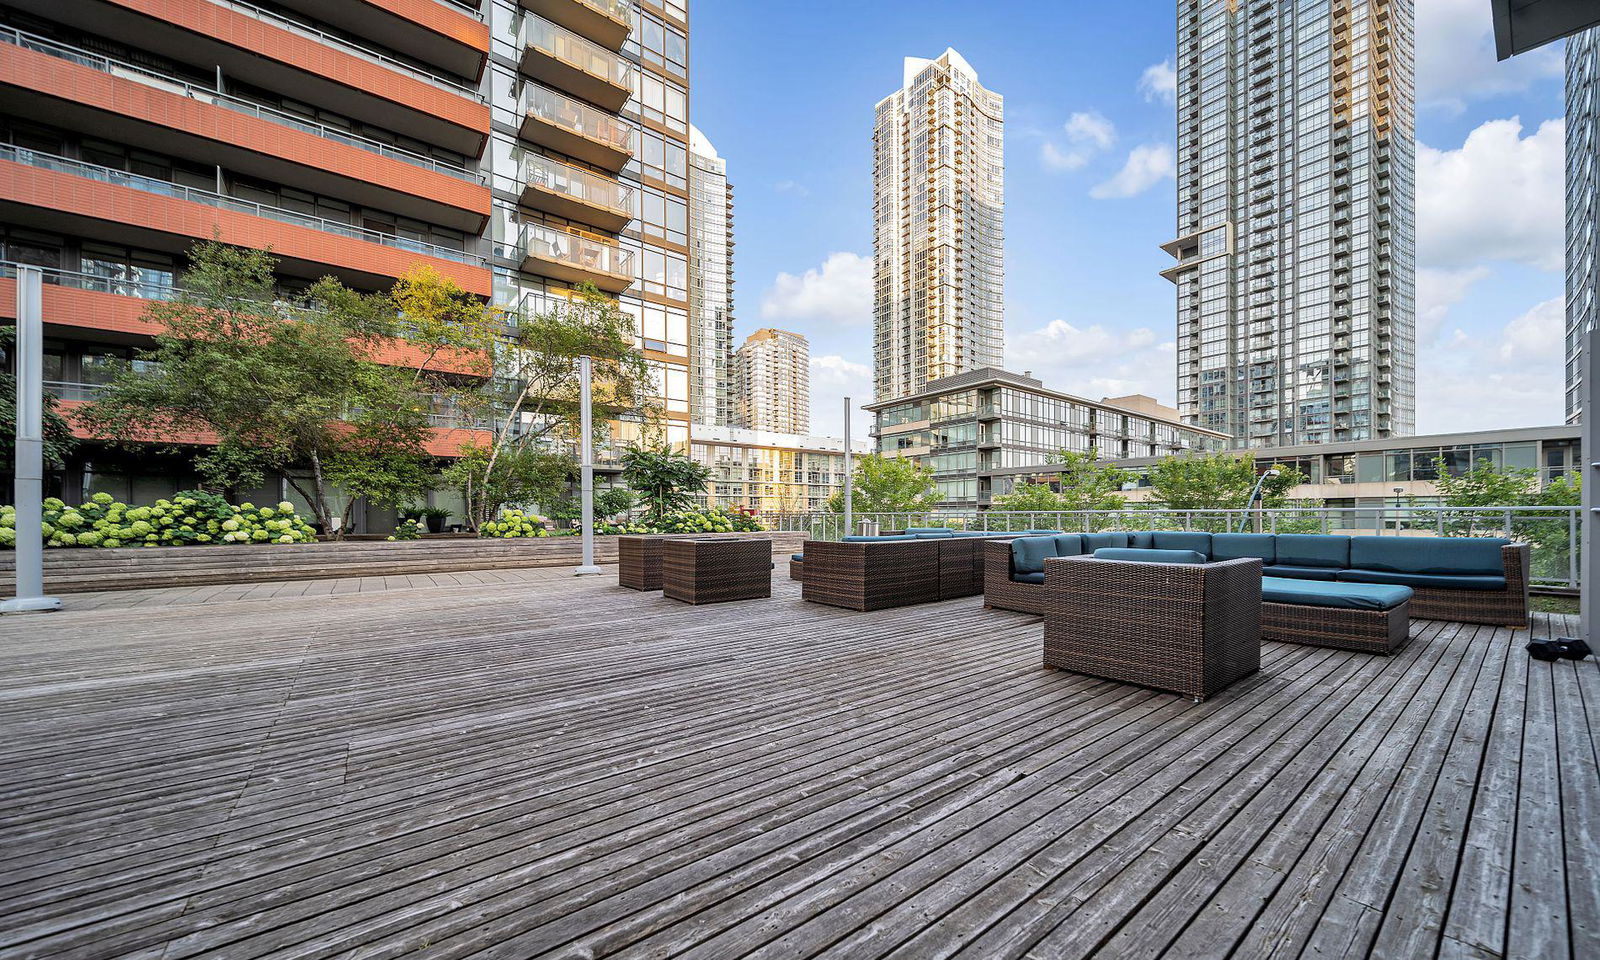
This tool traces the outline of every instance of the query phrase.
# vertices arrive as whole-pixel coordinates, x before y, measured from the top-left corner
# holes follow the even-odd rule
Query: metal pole
[[[847,396],[844,399],[844,425],[843,429],[844,449],[843,527],[845,536],[853,533],[853,468],[851,442],[851,398]]]
[[[15,599],[0,602],[0,612],[48,611],[61,609],[61,600],[44,595],[42,563],[43,547],[42,520],[43,458],[42,317],[42,271],[36,267],[19,266],[16,272],[17,314],[15,349],[16,395],[15,458]]]
[[[1581,555],[1579,563],[1580,617],[1579,633],[1581,640],[1590,641],[1595,620],[1595,602],[1600,601],[1600,562],[1596,556],[1596,518],[1600,513],[1600,377],[1596,376],[1595,352],[1600,349],[1600,332],[1591,320],[1583,332],[1584,339],[1581,354],[1581,371],[1582,383],[1581,406],[1580,462],[1588,467],[1580,471],[1582,511],[1580,529]]]
[[[574,570],[576,576],[597,575],[602,572],[594,560],[593,466],[591,392],[591,358],[585,354],[579,358],[581,422],[581,453],[580,484],[582,539],[582,565]]]

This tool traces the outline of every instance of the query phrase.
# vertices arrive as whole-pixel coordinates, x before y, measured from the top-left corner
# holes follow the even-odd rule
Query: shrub
[[[484,524],[480,532],[480,537],[506,539],[536,537],[545,537],[549,534],[545,526],[545,517],[515,509],[504,509],[497,519]]]
[[[135,546],[170,546],[249,543],[298,543],[314,541],[314,532],[287,501],[259,508],[249,503],[233,506],[221,497],[204,491],[183,491],[147,506],[132,507],[100,492],[81,505],[72,508],[56,497],[43,500],[43,539],[48,548],[81,548]],[[15,506],[0,506],[0,547],[15,547]]]
[[[761,523],[750,515],[740,512],[730,512],[721,509],[678,510],[663,515],[652,532],[672,533],[725,532],[750,532],[763,530]]]
[[[415,519],[406,519],[398,525],[394,534],[387,537],[386,541],[412,541],[419,540],[421,535],[421,528]]]

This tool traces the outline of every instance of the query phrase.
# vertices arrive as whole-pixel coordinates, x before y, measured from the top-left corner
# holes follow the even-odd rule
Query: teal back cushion
[[[1130,561],[1154,563],[1202,564],[1208,561],[1202,553],[1190,550],[1134,548],[1101,548],[1094,551],[1093,557],[1097,559]]]
[[[900,535],[885,535],[871,536],[853,535],[841,537],[841,542],[879,542],[912,541],[918,538],[908,534]]]
[[[1054,537],[1057,551],[1056,555],[1060,557],[1068,557],[1082,555],[1084,551],[1081,536],[1076,534],[1061,534]]]
[[[1082,534],[1083,549],[1085,553],[1092,553],[1098,549],[1107,547],[1124,548],[1129,546],[1128,534],[1124,532],[1101,532],[1103,533]]]
[[[936,539],[955,538],[955,532],[946,530],[944,531],[917,531],[911,535],[918,539]]]
[[[1336,568],[1347,568],[1351,566],[1351,538],[1347,536],[1295,534],[1279,534],[1276,538],[1276,563],[1290,566]]]
[[[1350,568],[1377,571],[1430,574],[1503,575],[1502,547],[1511,541],[1499,538],[1458,538],[1387,536],[1352,537]]]
[[[1210,556],[1215,560],[1223,560],[1243,558],[1259,558],[1266,564],[1272,564],[1276,561],[1275,538],[1272,534],[1216,534],[1211,537],[1211,547]]]
[[[1030,536],[1053,535],[1061,533],[1061,531],[1055,530],[1034,529],[1021,532],[1020,536]]]
[[[907,527],[904,532],[908,534],[947,533],[953,533],[952,528],[944,527]]]
[[[1171,550],[1188,550],[1209,556],[1211,551],[1211,534],[1202,532],[1155,532],[1154,537],[1154,545],[1156,549]]]
[[[1013,572],[1018,573],[1042,573],[1044,569],[1044,562],[1046,558],[1058,556],[1056,552],[1055,538],[1051,536],[1036,536],[1034,537],[1020,537],[1011,541]]]
[[[1145,531],[1147,532],[1128,532],[1129,541],[1128,546],[1134,548],[1150,549],[1155,547],[1154,538],[1154,533]]]

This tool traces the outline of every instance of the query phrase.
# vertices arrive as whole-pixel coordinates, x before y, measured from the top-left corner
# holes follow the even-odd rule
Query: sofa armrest
[[[1502,559],[1508,592],[1527,596],[1531,575],[1531,546],[1525,543],[1513,543],[1502,546]]]

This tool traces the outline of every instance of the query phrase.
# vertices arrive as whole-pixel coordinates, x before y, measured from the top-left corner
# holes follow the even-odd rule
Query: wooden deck
[[[1600,958],[1600,665],[1529,661],[1523,632],[1418,622],[1415,639],[1394,659],[1269,643],[1258,676],[1205,703],[1040,668],[1042,624],[1027,615],[983,611],[977,597],[866,615],[803,603],[779,566],[774,599],[695,608],[554,570],[440,583],[382,582],[354,593],[192,594],[167,605],[133,593],[75,612],[0,619],[0,957],[777,957],[1572,958]],[[1561,618],[1540,618],[1535,634],[1571,629]]]

